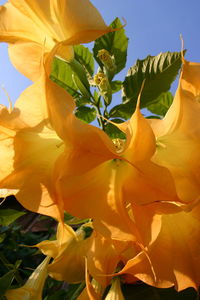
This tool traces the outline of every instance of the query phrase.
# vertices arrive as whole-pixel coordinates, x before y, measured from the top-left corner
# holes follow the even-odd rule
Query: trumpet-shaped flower
[[[179,201],[171,174],[168,169],[151,161],[156,149],[155,138],[149,122],[141,115],[138,106],[126,129],[127,137],[127,142],[113,141],[100,129],[82,122],[76,118],[74,114],[75,104],[73,98],[49,79],[44,72],[38,81],[22,93],[13,110],[9,111],[3,106],[0,117],[1,143],[1,166],[0,189],[18,189],[16,197],[27,209],[52,216],[60,220],[64,209],[79,218],[94,218],[94,228],[105,236],[126,241],[134,241],[142,244],[147,243],[156,237],[159,221],[150,212],[145,219],[145,226],[139,221],[142,217],[131,216],[128,207],[133,204],[145,205],[152,202],[174,202]],[[155,234],[150,233],[155,226]]]
[[[183,63],[183,68],[179,85],[173,103],[168,112],[163,120],[152,120],[151,123],[153,129],[157,140],[157,148],[152,160],[162,166],[167,167],[170,171],[173,177],[178,195],[182,200],[183,202],[198,201],[200,196],[200,167],[199,160],[200,156],[198,150],[200,146],[200,125],[198,121],[198,117],[200,112],[200,105],[199,101],[200,89],[199,81],[200,75],[200,64],[196,63],[191,63],[184,60]]]
[[[47,269],[50,258],[51,257],[46,257],[42,263],[36,268],[27,281],[22,287],[16,289],[10,290],[8,290],[5,294],[8,300],[42,300],[42,294],[45,281],[47,277]]]
[[[73,57],[73,49],[72,45],[89,42],[108,32],[114,30],[107,26],[98,11],[89,0],[27,0],[10,0],[0,8],[0,41],[9,43],[9,55],[12,62],[17,69],[23,74],[32,80],[36,80],[41,73],[43,53],[47,59],[49,52],[55,47],[55,53],[65,59],[70,61]]]
[[[112,276],[111,276],[115,271],[118,264],[121,259],[121,255],[124,251],[125,247],[121,246],[119,242],[116,245],[111,239],[107,239],[97,232],[93,231],[90,237],[86,237],[85,232],[88,227],[92,228],[92,223],[91,222],[83,224],[76,232],[66,224],[60,223],[58,224],[57,233],[57,239],[53,241],[44,241],[36,245],[44,254],[53,257],[53,261],[48,267],[48,274],[55,279],[74,283],[86,280],[87,287],[80,297],[80,299],[92,299],[93,294],[95,300],[98,295],[101,295],[106,286],[110,283]],[[90,281],[89,276],[93,277],[91,283]]]
[[[89,226],[92,230],[92,223],[90,222],[84,224],[76,231],[66,224],[60,223],[58,224],[57,235],[57,239],[53,241],[44,241],[36,245],[44,254],[54,258],[53,262],[48,267],[48,271],[49,275],[58,280],[62,280],[73,283],[83,281],[85,280],[85,258],[87,261],[87,268],[91,276],[104,287],[108,285],[111,279],[110,275],[115,272],[116,267],[120,259],[120,252],[124,251],[124,247],[117,247],[112,240],[104,238],[102,235],[97,232],[93,231],[90,237],[86,237],[85,231]],[[105,276],[109,274],[109,278]]]
[[[200,273],[199,269],[200,261],[200,248],[199,244],[200,230],[200,206],[198,205],[189,212],[180,212],[173,214],[168,214],[162,215],[161,222],[161,229],[157,237],[153,243],[145,248],[145,251],[142,251],[134,257],[128,260],[122,270],[119,274],[130,274],[136,277],[146,283],[161,288],[165,288],[173,286],[179,291],[189,287],[198,288],[200,280]],[[146,208],[151,210],[151,204]]]
[[[149,120],[157,139],[157,146],[156,151],[151,160],[159,165],[167,168],[172,173],[178,196],[183,202],[187,203],[186,210],[184,211],[166,215],[161,214],[161,227],[159,232],[153,243],[145,248],[149,257],[142,252],[132,259],[129,260],[121,273],[127,273],[137,277],[147,283],[159,287],[169,287],[174,285],[178,291],[191,286],[197,289],[200,282],[200,249],[199,245],[200,231],[200,206],[199,202],[200,190],[200,170],[199,166],[200,128],[198,120],[200,111],[199,97],[200,93],[200,86],[199,82],[200,74],[200,64],[187,62],[183,60],[183,68],[178,89],[175,96],[174,101],[168,112],[163,120]],[[133,211],[137,210],[152,209],[152,204],[148,204],[146,208],[133,207]],[[156,211],[153,212],[155,217]]]
[[[84,227],[91,227],[91,224],[86,224],[81,227],[76,232],[69,226],[63,223],[59,223],[57,231],[57,239],[54,241],[44,241],[36,245],[44,254],[50,256],[54,258],[53,262],[48,266],[48,272],[50,276],[57,280],[65,281],[74,283],[84,281],[85,277],[85,259],[87,252],[90,247],[91,243],[91,237],[85,239],[85,234]]]
[[[0,112],[0,151],[1,155],[0,174],[0,187],[4,192],[4,196],[8,195],[13,191],[20,203],[26,208],[32,211],[52,216],[57,219],[61,219],[61,212],[55,197],[52,181],[53,171],[54,165],[57,158],[63,151],[62,141],[51,127],[48,121],[47,109],[43,100],[45,91],[42,82],[38,82],[24,91],[17,101],[14,108],[9,109],[2,105]]]
[[[179,201],[176,192],[172,177],[168,169],[153,163],[151,159],[156,149],[156,144],[153,132],[148,122],[141,114],[138,107],[129,122],[127,133],[127,141],[116,144],[103,131],[88,124],[84,124],[66,109],[66,100],[59,98],[58,102],[56,98],[51,97],[47,99],[50,120],[57,133],[63,140],[66,145],[71,143],[71,148],[68,147],[56,162],[55,169],[55,182],[57,195],[64,206],[64,209],[72,214],[81,218],[94,218],[94,227],[99,229],[104,235],[117,239],[132,240],[138,240],[139,236],[133,220],[129,216],[127,207],[131,203],[136,203],[142,205],[152,202],[174,202]],[[152,221],[152,216],[146,219]],[[72,104],[71,111],[75,108]]]

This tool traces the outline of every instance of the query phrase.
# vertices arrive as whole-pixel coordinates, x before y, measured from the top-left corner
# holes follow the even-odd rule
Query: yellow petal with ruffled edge
[[[162,226],[159,234],[157,238],[151,246],[146,248],[147,253],[142,252],[135,257],[128,261],[124,268],[120,273],[121,274],[127,273],[135,276],[144,282],[151,285],[162,288],[166,288],[175,285],[176,289],[180,291],[186,288],[191,287],[198,288],[200,279],[200,273],[199,269],[200,259],[200,248],[199,244],[200,230],[200,207],[198,206],[190,212],[182,212],[171,215],[162,215]]]
[[[17,101],[15,106],[12,111],[2,106],[0,113],[0,136],[1,140],[0,145],[1,157],[0,188],[18,190],[16,197],[24,207],[32,211],[48,215],[61,220],[62,208],[58,203],[52,183],[53,170],[55,162],[60,154],[63,152],[62,142],[50,125],[47,119],[47,113],[46,100],[44,90],[44,81],[42,77],[38,82],[25,90]]]
[[[52,12],[55,16],[55,20],[60,24],[58,25],[62,28],[65,38],[66,42],[72,45],[79,43],[87,43],[96,39],[100,36],[108,32],[113,30],[112,28],[107,26],[99,12],[89,0],[67,0],[69,1],[63,0],[59,1],[55,0],[52,3]]]
[[[46,58],[54,47],[56,53],[64,59],[69,60],[73,59],[74,55],[72,46],[76,44],[90,42],[96,39],[100,36],[106,33],[115,30],[106,25],[99,12],[92,4],[89,0],[77,0],[63,1],[53,0],[55,1],[45,0],[41,1],[35,0],[31,1],[27,0],[13,0],[0,7],[0,41],[7,42],[11,44],[9,51],[10,58],[14,65],[22,74],[35,81],[41,75],[41,61],[44,54]],[[29,60],[25,59],[27,56]]]
[[[42,300],[42,294],[45,281],[47,277],[47,269],[50,258],[51,257],[46,257],[42,263],[36,268],[29,278],[25,285],[20,288],[11,290],[8,290],[5,295],[7,298],[7,300]]]
[[[126,201],[136,204],[142,204],[163,201],[179,201],[171,174],[167,169],[159,166],[151,161],[153,155],[156,149],[156,143],[154,134],[147,120],[142,115],[138,106],[135,112],[131,117],[130,121],[126,122],[127,127],[124,130],[127,136],[127,142],[124,150],[121,154],[122,158],[127,159],[133,166],[133,168],[126,171],[126,180],[124,190]],[[120,128],[125,126],[120,124]]]
[[[124,249],[115,245],[113,240],[104,237],[100,234],[99,233],[94,231],[91,246],[88,250],[87,255],[87,267],[91,276],[104,288],[109,284],[112,278],[111,275],[116,272],[115,271],[118,264],[120,260],[120,254]]]
[[[151,162],[151,158],[155,150],[155,139],[151,127],[138,110],[134,114],[130,122],[130,130],[127,134],[128,140],[124,151],[120,152],[116,150],[114,144],[103,131],[91,125],[85,124],[76,118],[72,113],[75,107],[73,99],[68,97],[63,89],[57,101],[56,97],[47,96],[47,103],[49,110],[49,115],[50,121],[59,136],[64,140],[66,147],[65,151],[59,158],[56,163],[54,175],[57,194],[64,205],[65,210],[78,217],[83,218],[94,218],[94,227],[105,235],[109,236],[116,239],[133,240],[138,239],[138,233],[134,223],[129,217],[126,206],[130,203],[145,204],[153,202],[166,201],[172,202],[179,201],[173,183],[172,177],[167,169],[159,166]],[[46,84],[48,83],[47,93],[54,93],[56,96],[56,86],[46,78]],[[141,137],[141,130],[145,134],[144,141]]]
[[[86,238],[85,240],[85,235],[84,231],[83,226],[91,226],[91,223],[83,225],[80,229],[75,232],[71,227],[65,224],[59,223],[57,231],[57,239],[54,241],[44,241],[36,245],[45,255],[48,255],[54,258],[53,262],[48,266],[48,272],[50,276],[57,280],[65,281],[73,283],[79,282],[84,280],[85,274],[85,257],[90,246],[92,237]]]
[[[200,122],[199,124],[200,105],[199,101],[200,89],[199,81],[200,75],[200,64],[183,61],[183,68],[179,84],[173,103],[168,112],[163,120],[150,121],[153,129],[157,138],[157,149],[153,159],[154,162],[169,169],[173,177],[178,195],[182,201],[188,203],[199,199],[200,195],[200,157],[199,153],[200,143]]]

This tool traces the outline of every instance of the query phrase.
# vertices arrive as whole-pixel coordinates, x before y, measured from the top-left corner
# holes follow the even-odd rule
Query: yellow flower
[[[191,211],[183,212],[173,216],[163,216],[162,225],[162,229],[157,241],[158,247],[162,248],[166,240],[170,241],[169,243],[168,260],[174,256],[172,267],[175,279],[173,281],[179,291],[190,286],[198,288],[200,277],[199,266],[200,262],[199,247],[198,242],[200,234],[200,212],[199,208],[200,196],[200,156],[199,152],[200,144],[200,125],[199,121],[200,107],[199,96],[200,98],[200,64],[188,62],[183,59],[183,68],[178,88],[173,103],[164,119],[152,125],[157,139],[157,150],[152,158],[154,162],[169,169],[173,177],[178,195],[181,200],[191,206]],[[159,259],[165,259],[164,256]],[[172,229],[176,227],[176,231]]]
[[[138,108],[137,108],[125,130],[127,137],[127,141],[113,141],[101,130],[91,125],[85,124],[79,120],[68,110],[66,110],[66,103],[65,99],[59,98],[48,97],[47,101],[49,109],[49,116],[52,126],[63,140],[66,146],[66,151],[60,156],[55,165],[55,183],[57,195],[64,206],[64,209],[73,215],[82,218],[92,218],[94,221],[94,228],[106,236],[121,240],[139,240],[139,235],[134,220],[130,218],[127,207],[132,204],[145,205],[152,202],[176,202],[180,200],[177,196],[176,191],[172,177],[168,169],[153,163],[151,159],[156,149],[156,141],[152,130],[147,120],[143,117]],[[71,105],[71,112],[74,110],[75,106]],[[67,147],[70,142],[72,147]]]
[[[179,291],[189,287],[193,287],[198,290],[200,279],[200,272],[199,268],[200,264],[200,249],[199,245],[200,231],[200,207],[199,205],[189,212],[181,212],[173,214],[163,214],[161,217],[161,227],[157,237],[151,245],[147,245],[144,250],[137,254],[136,256],[129,259],[122,270],[119,274],[130,274],[150,285],[161,288],[167,288],[173,286]],[[151,208],[151,204],[146,207],[147,210]]]
[[[16,197],[27,209],[51,216],[61,221],[64,209],[77,217],[94,219],[94,228],[105,236],[124,241],[135,241],[143,244],[145,239],[154,239],[155,235],[150,233],[153,215],[147,215],[145,224],[149,224],[149,229],[143,230],[144,226],[135,215],[131,216],[131,206],[135,204],[144,205],[154,202],[174,202],[179,201],[171,174],[166,167],[159,166],[151,161],[156,149],[156,144],[153,132],[147,120],[141,115],[138,106],[129,123],[124,125],[127,137],[126,141],[112,140],[100,129],[82,122],[74,115],[75,104],[73,98],[48,78],[45,72],[38,81],[22,93],[12,112],[3,106],[0,115],[0,132],[1,136],[0,147],[1,151],[0,178],[0,189],[11,189],[18,190]],[[153,222],[157,228],[157,221]]]
[[[14,108],[9,109],[2,105],[0,111],[0,151],[1,155],[0,174],[0,187],[4,192],[4,197],[8,195],[13,191],[20,203],[26,208],[32,211],[48,215],[60,220],[63,214],[62,205],[58,205],[53,185],[53,171],[55,162],[57,158],[63,151],[62,141],[51,127],[48,119],[47,108],[45,105],[45,95],[51,96],[50,91],[46,92],[43,78],[23,92],[17,101]],[[60,95],[62,98],[62,89],[57,90]],[[65,94],[66,98],[69,95]]]
[[[200,248],[199,244],[200,234],[200,167],[199,163],[200,159],[199,149],[200,147],[200,125],[199,121],[200,109],[199,97],[200,93],[200,64],[196,63],[191,63],[183,60],[183,68],[178,88],[173,103],[168,112],[163,120],[149,120],[155,134],[157,141],[157,147],[152,159],[153,162],[168,169],[172,175],[178,197],[182,203],[186,204],[181,207],[185,210],[171,214],[159,214],[161,218],[159,223],[160,229],[153,242],[146,245],[145,251],[141,252],[135,257],[128,260],[125,266],[120,274],[130,274],[151,285],[163,288],[169,287],[174,285],[177,290],[182,290],[189,287],[193,287],[198,290],[200,279]],[[133,207],[134,212],[139,209],[144,214],[152,211],[152,215],[156,216],[158,212],[155,208],[155,204],[150,204],[145,207]]]
[[[85,280],[85,258],[87,261],[87,268],[90,274],[101,286],[105,287],[109,284],[111,277],[106,277],[106,275],[110,275],[114,273],[117,265],[120,259],[120,254],[124,249],[123,247],[115,246],[112,240],[104,238],[102,235],[97,232],[93,231],[90,237],[86,237],[86,229],[93,229],[91,221],[81,226],[78,230],[74,231],[71,227],[66,224],[60,223],[58,224],[56,241],[44,241],[36,245],[44,254],[54,258],[53,262],[48,267],[48,272],[50,276],[57,280],[62,280],[73,283],[79,282]]]
[[[81,227],[76,232],[69,226],[59,222],[57,232],[57,239],[53,241],[44,241],[36,245],[44,254],[50,256],[54,258],[53,262],[48,266],[48,272],[50,276],[57,280],[70,282],[73,283],[84,281],[85,275],[85,257],[89,248],[91,244],[91,237],[85,238],[85,234],[84,227],[91,227],[91,223],[86,224]]]
[[[21,288],[14,289],[12,290],[8,290],[5,295],[7,298],[7,300],[42,300],[42,293],[45,281],[47,277],[47,269],[50,258],[51,257],[46,257],[42,263],[36,268],[27,281]]]
[[[56,54],[67,60],[73,59],[73,49],[72,45],[89,42],[108,32],[114,30],[107,26],[98,11],[89,0],[10,0],[4,5],[0,7],[0,41],[9,43],[9,55],[12,62],[17,69],[23,74],[32,80],[36,80],[40,74],[42,66],[41,61],[44,53],[47,58],[49,52],[55,47]]]
[[[163,120],[152,120],[151,124],[155,134],[157,142],[157,148],[152,160],[159,165],[168,168],[173,176],[178,196],[183,202],[187,203],[200,200],[200,155],[198,150],[200,147],[200,122],[198,121],[200,112],[200,86],[199,82],[200,74],[200,64],[196,63],[191,63],[184,60],[182,72],[179,85],[173,103],[168,112]]]

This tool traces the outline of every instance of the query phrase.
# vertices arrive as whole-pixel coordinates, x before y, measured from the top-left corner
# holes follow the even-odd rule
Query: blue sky
[[[126,70],[119,79],[122,79],[130,66],[134,64],[137,58],[143,59],[148,55],[156,55],[161,52],[170,51],[179,51],[181,47],[179,35],[182,33],[187,51],[186,58],[189,60],[200,62],[200,0],[139,0],[92,0],[92,3],[98,8],[107,24],[109,24],[115,17],[124,18],[128,21],[125,29],[130,40],[129,44],[128,59]],[[4,85],[14,103],[20,94],[31,82],[22,75],[18,73],[10,63],[7,53],[7,44],[0,44],[0,86]],[[6,97],[0,88],[1,103],[5,103]],[[0,0],[0,5],[6,1]]]

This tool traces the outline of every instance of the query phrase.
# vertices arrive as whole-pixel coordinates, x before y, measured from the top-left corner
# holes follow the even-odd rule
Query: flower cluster
[[[199,102],[200,88],[200,64],[187,62],[184,58],[178,87],[173,102],[164,119],[147,119],[141,114],[139,98],[134,114],[127,122],[114,124],[125,135],[125,139],[112,139],[101,129],[83,122],[74,115],[76,104],[73,97],[49,78],[53,57],[56,55],[68,61],[74,58],[73,45],[92,41],[104,34],[115,30],[106,25],[99,13],[89,0],[11,0],[0,8],[0,41],[9,43],[10,60],[19,71],[35,82],[21,94],[13,107],[0,106],[0,187],[7,195],[14,194],[17,200],[28,210],[52,217],[58,221],[57,236],[56,240],[44,241],[36,245],[47,257],[37,268],[23,287],[6,292],[7,299],[41,299],[43,285],[47,274],[55,279],[75,283],[86,280],[86,287],[77,299],[101,299],[106,287],[111,283],[111,287],[105,299],[124,299],[120,287],[120,280],[126,283],[133,283],[140,280],[152,286],[165,288],[174,286],[179,291],[191,286],[197,289],[200,283],[200,158],[199,150],[200,144],[200,106]],[[64,211],[78,218],[88,220],[75,231],[64,222]]]

